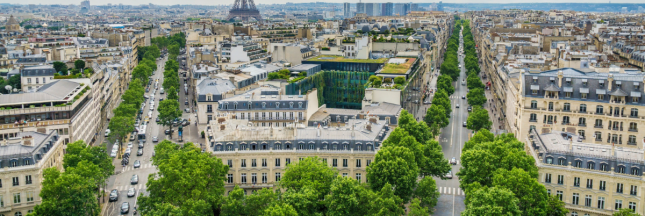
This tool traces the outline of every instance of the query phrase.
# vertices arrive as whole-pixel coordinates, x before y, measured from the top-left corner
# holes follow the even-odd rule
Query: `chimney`
[[[355,137],[355,126],[356,125],[352,124],[351,131],[351,137]]]
[[[318,123],[318,126],[316,130],[317,132],[317,137],[320,137],[321,135],[321,130],[320,123]]]
[[[573,151],[573,141],[571,137],[569,137],[569,151]]]
[[[22,144],[25,146],[33,146],[33,144],[34,140],[32,136],[23,136],[22,139]]]
[[[230,76],[229,79],[235,86],[236,81],[235,83],[235,77],[234,76]]]

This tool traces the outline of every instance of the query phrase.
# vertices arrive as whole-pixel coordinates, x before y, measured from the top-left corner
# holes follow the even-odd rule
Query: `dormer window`
[[[622,84],[622,82],[620,81],[616,81],[615,83],[617,88],[620,88]]]
[[[600,87],[604,87],[604,80],[599,80],[599,85]]]
[[[587,79],[582,79],[582,85],[585,87],[587,87],[587,83],[588,85]]]
[[[234,102],[234,109],[237,109],[238,102]]]
[[[639,90],[640,83],[638,82],[634,82],[634,88],[635,90]]]
[[[248,102],[248,109],[251,109],[252,107],[252,103],[250,102]]]
[[[555,83],[555,77],[550,77],[550,83],[553,84]]]
[[[300,109],[301,107],[302,109],[303,102],[299,102],[298,104]]]
[[[225,103],[225,108],[223,109],[228,109],[229,105],[228,107],[228,102]]]
[[[572,82],[571,78],[566,78],[566,85],[571,86]]]
[[[295,103],[291,102],[288,104],[290,104],[290,108],[293,108],[293,104]]]
[[[266,102],[262,102],[262,108],[266,108]]]
[[[279,108],[280,105],[279,102],[276,102],[275,106],[276,104],[276,108]]]

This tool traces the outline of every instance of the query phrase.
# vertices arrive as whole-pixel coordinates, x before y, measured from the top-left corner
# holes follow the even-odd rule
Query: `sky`
[[[159,5],[191,4],[194,5],[212,5],[233,4],[234,0],[151,0],[138,0],[140,1],[122,0],[96,1],[90,0],[92,5],[105,5],[108,3],[117,4],[121,3],[125,5],[135,5],[152,3]],[[509,0],[448,0],[443,3],[608,3],[608,0],[566,0],[562,1],[546,0],[531,0],[527,1]],[[81,0],[26,0],[16,1],[0,0],[0,3],[23,4],[76,4],[80,4]],[[314,2],[317,0],[255,0],[256,5],[259,4],[284,4],[285,2],[302,3]],[[407,0],[403,1],[389,0],[364,0],[361,2],[367,2],[382,3],[390,1],[395,3],[400,2],[427,3],[437,2],[440,0],[431,0],[427,1],[421,0]],[[644,4],[644,0],[618,0],[610,2],[614,3],[637,3]],[[330,0],[324,2],[332,2],[339,3],[346,2],[355,3],[359,0]]]

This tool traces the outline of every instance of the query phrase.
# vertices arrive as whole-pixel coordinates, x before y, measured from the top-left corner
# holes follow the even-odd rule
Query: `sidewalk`
[[[490,119],[493,123],[491,127],[491,132],[495,134],[501,133],[499,132],[503,130],[503,127],[501,130],[500,128],[502,125],[498,119],[497,113],[496,113],[494,108],[490,106],[494,106],[494,101],[490,101],[493,99],[493,94],[492,96],[491,90],[486,90],[485,88],[485,93],[487,100],[487,101],[483,106],[484,109],[488,110]],[[484,83],[487,80],[481,79],[481,75],[480,78]]]
[[[427,93],[429,94],[426,98],[425,100],[421,101],[421,104],[418,111],[415,116],[419,116],[419,121],[423,121],[423,117],[425,117],[426,109],[430,107],[431,104],[424,104],[425,101],[432,101],[435,90],[433,90],[433,93]],[[438,78],[439,73],[436,69],[434,72],[428,72],[428,76],[430,76],[431,80],[429,81],[428,90],[432,89],[436,89],[437,78]]]

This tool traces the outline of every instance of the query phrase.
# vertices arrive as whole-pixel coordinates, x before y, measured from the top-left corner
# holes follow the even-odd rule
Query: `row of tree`
[[[448,75],[454,80],[458,80],[460,73],[458,57],[459,39],[459,34],[461,27],[461,22],[457,22],[451,36],[448,40],[446,51],[444,54],[444,60],[440,68],[441,73]]]
[[[181,32],[179,33],[171,36],[165,37],[160,37],[152,38],[151,40],[151,44],[155,45],[159,49],[166,49],[168,50],[169,58],[167,59],[171,59],[176,60],[180,52],[180,48],[185,48],[186,44],[185,33]]]
[[[115,168],[112,164],[112,160],[109,156],[105,145],[99,146],[88,146],[84,141],[81,140],[68,144],[63,159],[63,167],[65,171],[61,172],[58,167],[47,168],[43,172],[42,188],[40,194],[42,202],[34,207],[34,211],[28,216],[47,215],[80,215],[95,216],[100,214],[100,199],[104,194],[101,189],[105,187],[107,179],[113,174]]]
[[[156,154],[153,158],[153,164],[157,166],[158,172],[150,175],[147,186],[151,195],[139,197],[140,212],[144,215],[327,215],[405,215],[405,204],[409,203],[410,215],[428,215],[436,204],[439,196],[435,181],[432,176],[441,177],[451,168],[444,156],[439,143],[431,139],[429,127],[425,123],[415,121],[414,117],[404,110],[399,120],[399,125],[383,143],[374,160],[367,168],[366,183],[353,178],[340,176],[337,170],[318,157],[310,157],[288,165],[277,185],[283,190],[263,189],[247,195],[237,186],[224,198],[224,181],[229,168],[221,160],[207,153],[202,153],[201,149],[191,143],[181,146],[165,140],[155,146]]]
[[[175,59],[170,59],[166,62],[164,66],[164,77],[163,81],[162,86],[165,90],[167,95],[167,100],[164,100],[159,103],[159,107],[157,109],[159,113],[158,116],[160,120],[160,124],[165,126],[169,126],[172,131],[172,122],[182,116],[183,112],[180,108],[178,95],[180,84],[178,73],[179,65]],[[172,137],[172,133],[170,133],[170,137]]]
[[[492,125],[488,112],[488,110],[482,108],[487,101],[488,100],[485,95],[485,86],[482,82],[479,76],[480,70],[479,71],[478,60],[473,39],[468,20],[460,20],[463,27],[462,33],[464,46],[464,67],[467,71],[467,76],[466,83],[469,90],[467,94],[467,102],[472,107],[472,111],[467,120],[467,128],[474,131],[478,131],[481,129],[485,129],[490,130]]]

